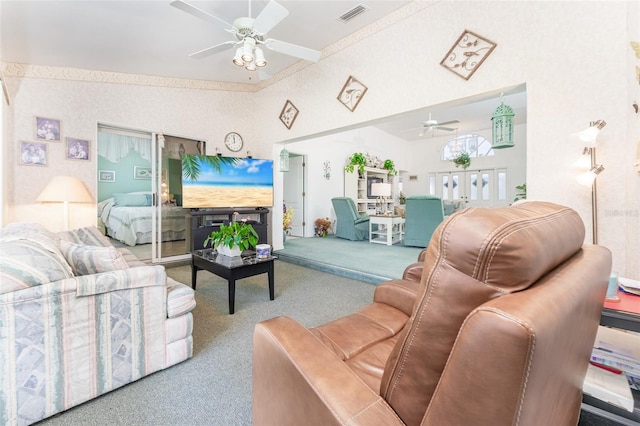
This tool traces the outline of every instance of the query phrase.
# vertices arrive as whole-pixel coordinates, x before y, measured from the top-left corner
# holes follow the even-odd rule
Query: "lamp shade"
[[[605,127],[607,123],[603,120],[597,120],[596,122],[592,122],[588,128],[578,133],[577,132],[577,136],[581,141],[586,143],[588,147],[595,147],[597,138],[599,133],[601,129]]]
[[[576,179],[581,185],[588,186],[592,186],[597,176],[604,170],[604,166],[597,164],[588,171],[581,174],[576,177]]]
[[[83,182],[76,177],[70,176],[56,176],[48,183],[36,200],[40,202],[60,202],[83,203],[93,202],[93,199]]]
[[[371,186],[371,194],[378,197],[389,197],[391,194],[391,184],[387,183],[373,183]]]

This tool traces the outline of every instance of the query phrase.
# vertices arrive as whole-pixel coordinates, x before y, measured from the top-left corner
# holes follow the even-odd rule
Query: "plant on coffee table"
[[[214,248],[218,249],[220,245],[228,247],[230,249],[237,247],[242,251],[256,246],[258,242],[258,235],[251,224],[246,223],[246,219],[232,222],[228,225],[221,224],[219,231],[214,231],[205,239],[204,244],[205,247],[210,244]],[[234,211],[234,215],[238,215],[240,214]]]

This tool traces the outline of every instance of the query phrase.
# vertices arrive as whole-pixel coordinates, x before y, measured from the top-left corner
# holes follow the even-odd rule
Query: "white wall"
[[[563,203],[576,209],[587,225],[587,241],[591,241],[591,192],[576,187],[571,165],[583,148],[569,136],[594,120],[603,119],[609,123],[599,138],[598,158],[607,168],[598,180],[600,243],[613,251],[615,268],[622,275],[640,280],[640,178],[634,169],[640,123],[630,104],[640,96],[634,70],[638,63],[629,44],[640,32],[640,6],[634,1],[517,1],[496,3],[491,1],[416,2],[340,45],[344,48],[326,56],[320,61],[255,93],[216,91],[60,80],[66,76],[49,76],[47,69],[23,78],[20,67],[4,67],[3,71],[14,99],[5,123],[9,143],[4,144],[4,164],[13,180],[5,182],[5,199],[9,206],[5,220],[39,220],[54,229],[60,226],[61,216],[34,201],[50,177],[63,173],[75,173],[95,192],[95,156],[86,164],[64,160],[62,147],[53,147],[48,168],[17,166],[16,141],[33,139],[33,116],[38,115],[62,119],[64,136],[94,139],[97,120],[207,140],[210,153],[228,131],[239,131],[255,157],[273,156],[281,142],[306,139],[390,115],[523,84],[527,86],[527,180],[529,197]],[[496,49],[469,80],[464,80],[438,64],[465,27],[498,43]],[[348,110],[335,99],[349,74],[359,78],[369,89],[354,113]],[[290,131],[277,117],[287,98],[301,111]],[[95,207],[70,218],[74,227],[95,222]],[[310,181],[319,172],[309,170]],[[274,216],[273,223],[279,230],[280,223]],[[417,52],[420,58],[407,62]]]

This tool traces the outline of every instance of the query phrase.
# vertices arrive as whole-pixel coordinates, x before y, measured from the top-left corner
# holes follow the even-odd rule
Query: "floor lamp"
[[[578,134],[578,138],[587,144],[583,151],[583,155],[590,155],[590,169],[586,172],[581,174],[576,178],[580,184],[587,186],[591,186],[592,192],[592,230],[593,244],[598,244],[597,215],[597,190],[596,177],[604,170],[604,166],[597,164],[596,157],[596,145],[597,137],[601,129],[606,126],[605,120],[599,120],[591,123],[589,127]]]
[[[64,230],[69,230],[69,203],[88,203],[93,202],[93,198],[89,193],[84,184],[77,177],[69,176],[56,176],[48,183],[36,200],[40,202],[62,202],[64,211]]]

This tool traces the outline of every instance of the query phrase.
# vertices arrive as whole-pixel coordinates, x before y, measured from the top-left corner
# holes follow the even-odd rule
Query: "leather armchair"
[[[583,222],[575,211],[552,203],[530,202],[520,205],[493,209],[471,208],[452,216],[438,227],[424,257],[424,272],[419,283],[408,280],[393,280],[376,287],[373,302],[358,312],[309,330],[291,318],[279,317],[256,324],[254,332],[253,376],[253,425],[317,425],[500,425],[565,425],[578,423],[583,382],[598,325],[611,267],[611,253],[603,246],[583,245],[585,235]]]
[[[368,215],[360,215],[357,211],[354,201],[348,197],[337,197],[332,199],[332,203],[336,214],[336,237],[352,240],[366,240],[369,236],[369,219]]]
[[[427,247],[433,233],[436,228],[444,219],[443,201],[438,197],[429,195],[415,195],[406,197],[405,228],[404,245],[408,246]]]

